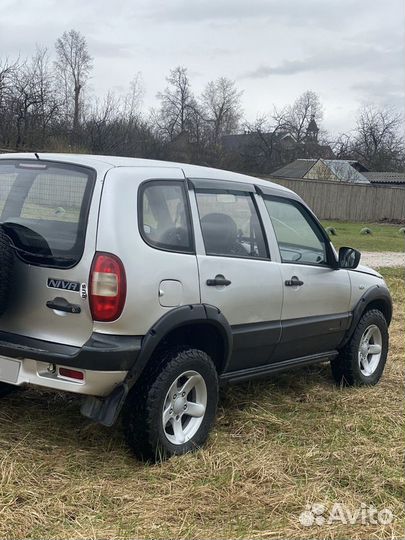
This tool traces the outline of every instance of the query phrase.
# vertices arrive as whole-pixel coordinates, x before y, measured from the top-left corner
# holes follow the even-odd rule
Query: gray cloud
[[[274,75],[294,75],[307,72],[312,72],[331,71],[353,69],[369,70],[376,71],[382,68],[386,69],[399,68],[404,57],[404,50],[402,47],[394,50],[384,49],[380,49],[373,47],[368,47],[361,50],[343,49],[336,50],[330,49],[308,56],[300,60],[286,60],[279,64],[274,66],[270,66],[262,65],[255,69],[244,73],[241,77],[261,79]]]
[[[392,106],[399,110],[405,112],[405,93],[404,89],[405,85],[405,77],[403,76],[398,80],[385,77],[381,79],[367,79],[353,85],[352,88],[359,96],[363,101],[371,103],[376,103],[383,106]]]
[[[107,41],[103,41],[93,38],[88,39],[89,48],[92,52],[95,57],[112,58],[133,58],[136,52],[131,44],[116,43]]]
[[[336,25],[336,16],[341,21],[352,17],[353,10],[362,2],[367,6],[365,0],[290,0],[286,1],[274,0],[232,0],[232,3],[228,0],[199,0],[191,2],[187,0],[165,0],[158,3],[154,2],[153,6],[145,15],[161,22],[181,22],[185,23],[196,22],[248,20],[266,18],[273,23],[282,21],[292,25],[315,25],[319,24]]]

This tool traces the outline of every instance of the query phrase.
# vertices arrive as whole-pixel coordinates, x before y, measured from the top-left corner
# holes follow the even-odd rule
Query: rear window
[[[80,259],[83,253],[88,212],[95,178],[94,171],[80,166],[37,161],[28,161],[0,160],[0,221],[4,230],[12,240],[18,255],[27,262],[34,264],[64,268],[74,266]]]
[[[139,226],[142,237],[148,244],[159,249],[187,253],[194,252],[193,246],[189,214],[184,183],[166,180],[160,181],[152,180],[144,183],[141,187],[140,191]]]

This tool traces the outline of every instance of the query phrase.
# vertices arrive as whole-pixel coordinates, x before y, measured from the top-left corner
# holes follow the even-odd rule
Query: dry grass
[[[388,365],[381,383],[374,388],[340,389],[333,386],[327,365],[281,375],[269,381],[231,388],[223,393],[217,424],[207,447],[196,454],[181,457],[153,466],[146,466],[134,460],[125,448],[119,426],[111,430],[90,424],[79,415],[79,400],[30,390],[3,400],[0,412],[0,538],[268,538],[402,538],[404,485],[402,458],[404,446],[404,293],[403,270],[393,269],[385,271],[395,299],[395,314],[391,332],[391,350]],[[392,525],[331,525],[303,527],[297,519],[307,503],[322,502],[329,507],[335,502],[342,502],[352,511],[363,503],[372,504],[379,509],[389,507],[396,517]]]

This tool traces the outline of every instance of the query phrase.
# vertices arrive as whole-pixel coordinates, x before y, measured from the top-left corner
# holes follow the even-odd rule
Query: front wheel
[[[139,458],[153,461],[192,451],[202,446],[207,439],[216,414],[218,395],[218,376],[214,364],[205,352],[195,349],[174,349],[167,351],[153,361],[159,368],[155,370],[151,369],[133,389],[128,397],[123,416],[125,438],[130,447]]]
[[[331,361],[332,374],[338,384],[353,385],[373,385],[377,384],[381,377],[384,369],[387,357],[389,340],[387,323],[383,313],[376,309],[365,312],[360,320],[357,327],[348,343],[337,358]]]

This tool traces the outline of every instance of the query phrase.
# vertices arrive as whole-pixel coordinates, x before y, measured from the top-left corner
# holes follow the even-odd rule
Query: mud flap
[[[107,397],[103,398],[92,396],[88,396],[84,401],[81,407],[81,414],[95,422],[99,423],[110,428],[116,421],[129,391],[129,386],[124,382],[116,387]]]

